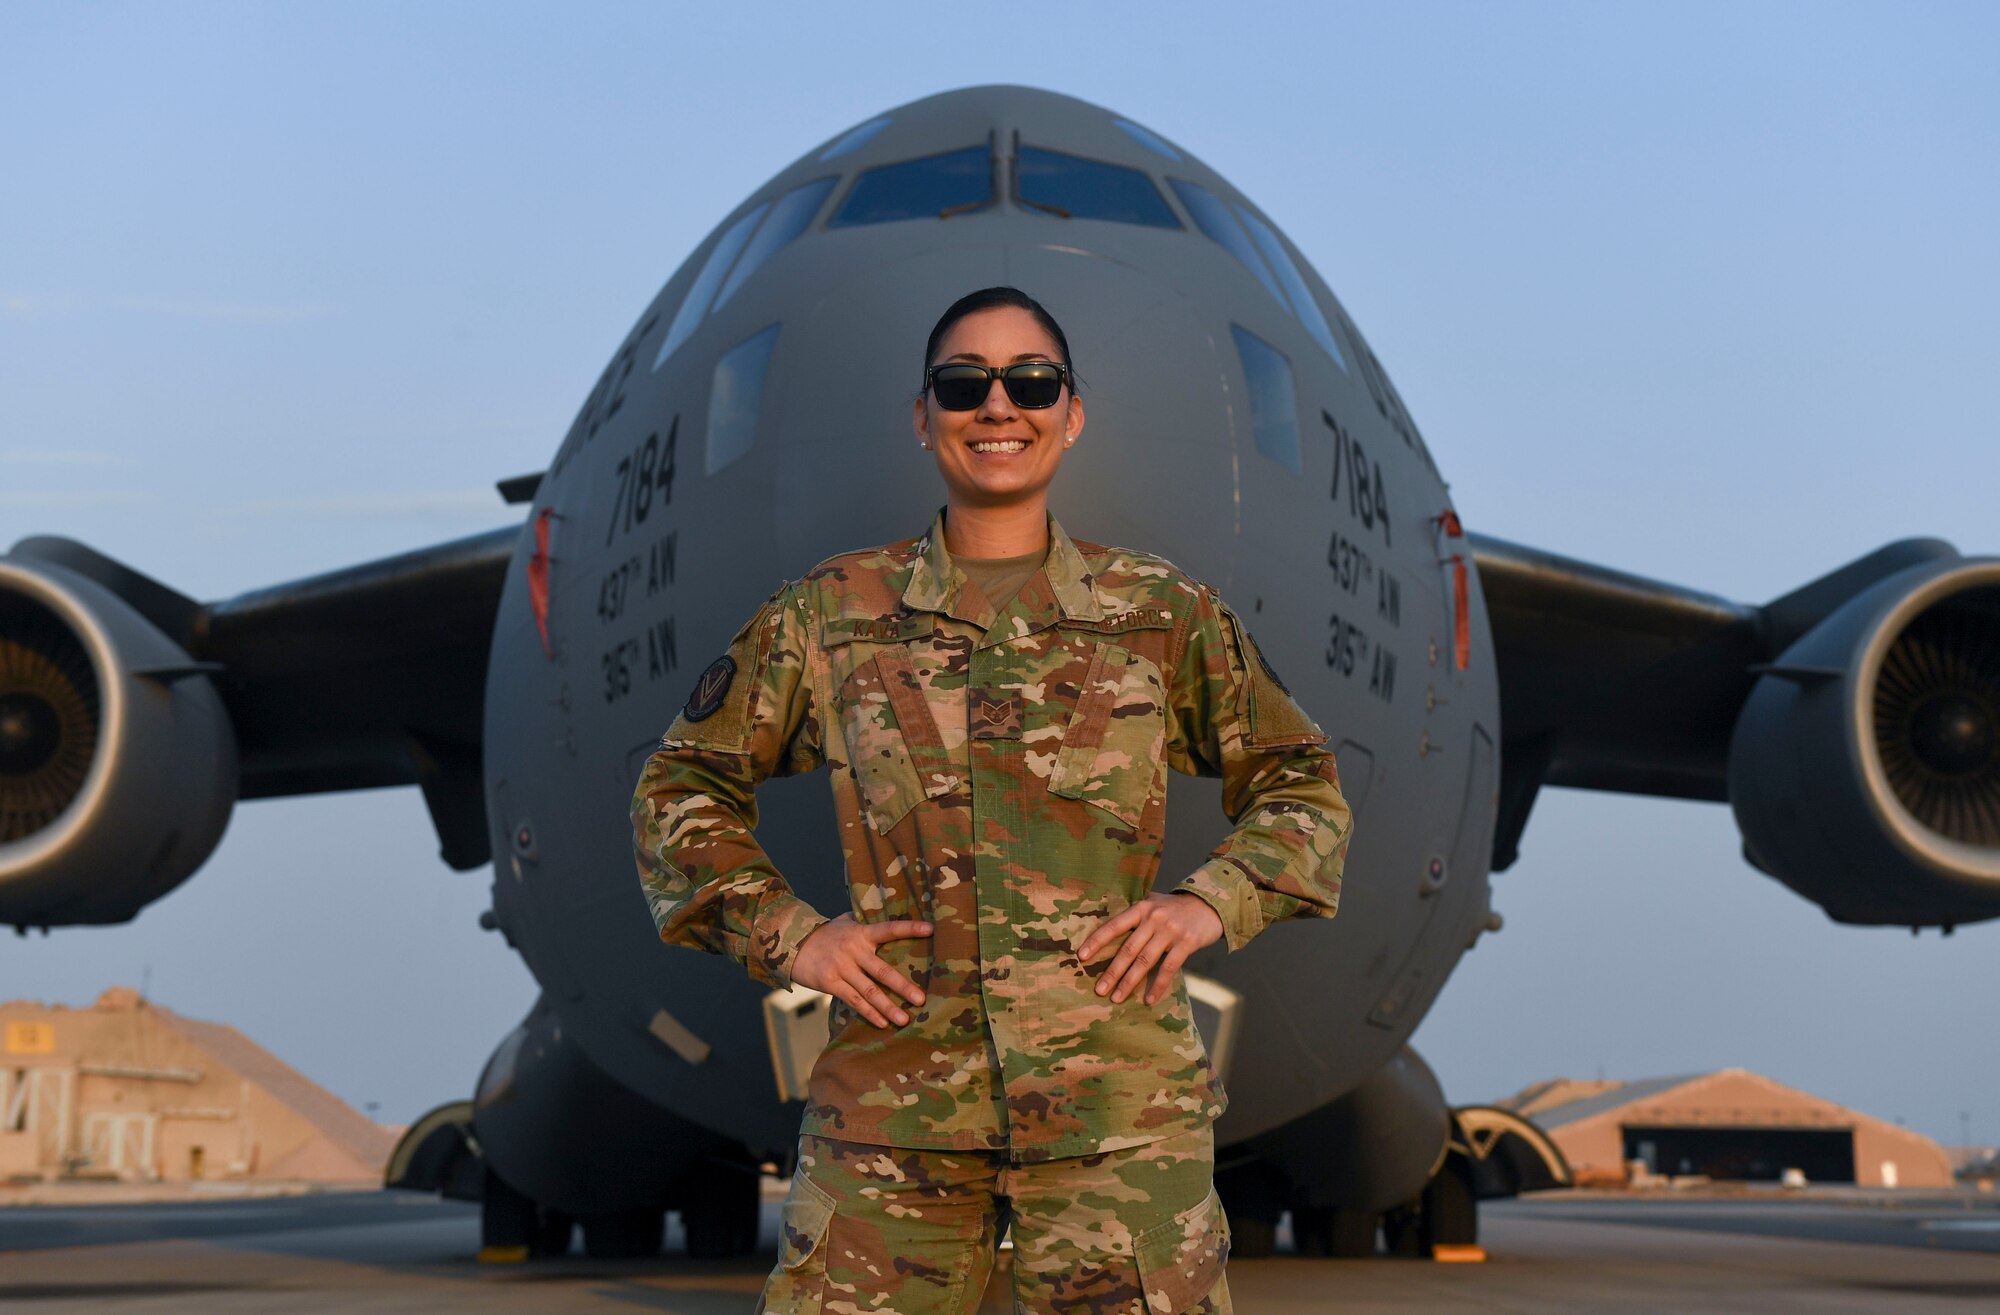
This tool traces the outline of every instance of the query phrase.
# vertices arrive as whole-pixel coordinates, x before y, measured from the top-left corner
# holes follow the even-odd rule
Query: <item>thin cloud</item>
[[[0,314],[28,319],[96,310],[120,311],[182,319],[267,326],[295,323],[318,318],[332,311],[332,306],[318,304],[239,303],[176,299],[122,297],[101,300],[68,296],[51,296],[10,293],[0,295]]]
[[[236,512],[250,516],[303,515],[380,519],[429,518],[443,517],[466,518],[511,514],[494,487],[466,489],[393,491],[353,494],[287,496],[257,499],[238,504]]]
[[[218,303],[170,300],[119,298],[109,303],[113,308],[178,318],[260,325],[288,324],[317,318],[327,314],[331,307],[316,304],[294,305],[240,303]]]
[[[0,464],[51,466],[80,466],[95,467],[133,464],[130,457],[104,451],[55,449],[0,449]]]
[[[77,298],[67,297],[33,296],[25,294],[9,293],[0,295],[0,314],[21,317],[36,317],[75,310],[79,304]]]

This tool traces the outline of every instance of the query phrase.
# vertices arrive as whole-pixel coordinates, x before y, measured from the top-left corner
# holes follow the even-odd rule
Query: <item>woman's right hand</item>
[[[930,922],[905,920],[865,924],[857,922],[851,913],[844,913],[813,930],[800,945],[791,971],[792,982],[833,995],[848,1004],[878,1028],[907,1025],[908,1017],[891,996],[890,989],[914,1006],[923,1004],[924,992],[904,974],[878,957],[876,947],[890,940],[929,936],[934,929]]]

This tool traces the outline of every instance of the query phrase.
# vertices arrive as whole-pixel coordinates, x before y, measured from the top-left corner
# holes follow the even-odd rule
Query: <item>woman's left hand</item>
[[[1124,944],[1099,978],[1096,991],[1099,996],[1110,994],[1113,1001],[1122,1003],[1155,964],[1159,966],[1152,985],[1145,995],[1146,1004],[1155,1004],[1168,992],[1183,963],[1194,951],[1222,939],[1222,920],[1206,902],[1190,893],[1153,893],[1101,923],[1079,947],[1079,961],[1087,964],[1125,932]]]

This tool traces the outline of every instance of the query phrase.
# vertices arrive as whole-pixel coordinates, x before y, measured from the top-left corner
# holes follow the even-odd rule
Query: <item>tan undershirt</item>
[[[992,604],[996,613],[1005,609],[1026,582],[1043,564],[1047,551],[1047,546],[1027,554],[1005,558],[983,559],[955,556],[952,561],[976,584]]]

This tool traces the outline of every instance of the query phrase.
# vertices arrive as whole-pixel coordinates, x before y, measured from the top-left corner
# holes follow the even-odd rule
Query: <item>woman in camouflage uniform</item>
[[[1071,539],[1046,511],[1048,485],[1085,423],[1062,330],[1039,304],[1011,287],[973,292],[947,310],[930,337],[913,425],[946,483],[947,503],[924,536],[829,559],[771,597],[706,672],[644,771],[632,806],[639,869],[662,940],[731,955],[773,987],[798,983],[833,995],[829,1042],[813,1070],[778,1261],[758,1309],[774,1312],[972,1312],[981,1301],[1004,1217],[1012,1231],[1017,1309],[1035,1312],[1227,1312],[1227,1222],[1213,1191],[1213,1121],[1226,1101],[1195,1028],[1180,968],[1191,952],[1222,939],[1234,950],[1280,918],[1333,916],[1351,823],[1324,736],[1278,683],[1238,619],[1209,589],[1157,556]],[[752,835],[758,782],[830,764],[852,909],[829,920],[793,894]],[[1234,832],[1168,894],[1152,890],[1164,834],[1165,768],[1220,777]]]

